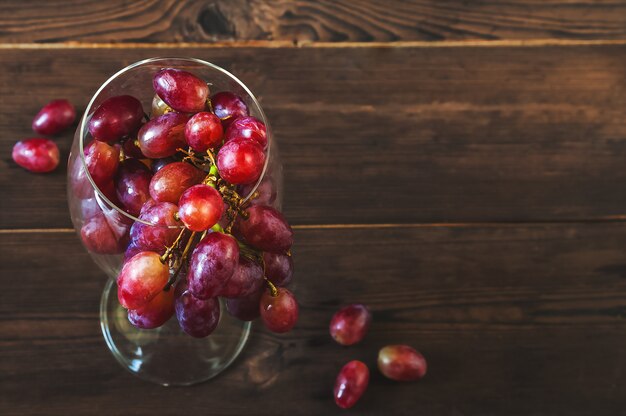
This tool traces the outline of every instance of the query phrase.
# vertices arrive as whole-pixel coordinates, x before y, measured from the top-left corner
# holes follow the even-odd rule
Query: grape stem
[[[174,241],[171,246],[167,247],[165,253],[160,257],[160,261],[164,264],[167,262],[173,253],[174,249],[178,246],[183,236],[187,230],[185,228],[181,230],[181,231],[177,237]]]
[[[265,282],[269,289],[272,297],[276,297],[278,295],[278,291],[275,285],[266,277],[264,277]]]
[[[175,271],[170,278],[164,288],[164,291],[168,291],[175,282],[184,264],[189,251],[193,245],[193,241],[197,233],[196,232],[192,232],[186,245],[181,255],[180,259],[180,263],[177,267]],[[185,231],[187,230],[182,230]]]

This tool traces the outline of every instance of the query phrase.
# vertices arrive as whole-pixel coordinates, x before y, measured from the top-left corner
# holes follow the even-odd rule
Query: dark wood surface
[[[614,414],[623,407],[625,382],[624,321],[626,227],[622,224],[544,224],[352,229],[298,230],[296,291],[301,305],[301,321],[291,334],[275,336],[256,325],[250,345],[227,373],[212,382],[189,388],[160,388],[135,379],[116,364],[102,341],[98,324],[98,301],[106,276],[94,266],[73,233],[0,235],[0,254],[11,284],[6,284],[0,311],[2,401],[9,414],[92,414],[162,414],[199,413],[209,408],[212,414],[238,415],[245,414],[342,414],[330,399],[334,375],[346,360],[362,359],[372,367],[372,382],[362,402],[354,410],[354,414],[413,414],[416,407],[423,414]],[[400,342],[415,345],[429,358],[429,375],[417,384],[396,384],[382,378],[375,370],[375,354],[382,345]],[[358,347],[340,349],[327,334],[328,321],[339,304],[355,300],[366,302],[373,309],[374,321],[369,337]],[[53,246],[64,250],[55,257]]]
[[[5,207],[13,214],[0,219],[1,228],[43,228],[72,226],[66,210],[64,169],[48,176],[25,174],[9,157],[16,138],[32,135],[29,123],[43,101],[63,96],[83,107],[104,79],[124,65],[145,57],[171,55],[204,58],[231,69],[259,94],[279,143],[286,173],[285,212],[294,224],[528,221],[599,219],[622,215],[626,203],[624,159],[626,155],[626,86],[623,69],[626,65],[626,45],[589,46],[434,48],[412,47],[338,48],[193,48],[73,49],[57,50],[0,50],[0,61],[6,62],[0,77],[0,85],[9,85],[0,102],[0,146]],[[58,140],[64,150],[70,149],[72,131]]]
[[[0,214],[0,267],[3,292],[0,311],[0,415],[169,415],[192,414],[239,415],[415,414],[440,415],[626,415],[626,134],[626,1],[388,1],[46,1],[0,1]],[[82,247],[71,226],[65,198],[65,167],[50,175],[30,175],[12,163],[9,151],[16,140],[34,135],[30,129],[32,117],[50,98],[68,98],[81,109],[105,78],[129,63],[151,56],[195,56],[229,68],[259,95],[278,139],[285,170],[285,213],[296,230],[294,290],[301,304],[301,320],[292,334],[276,336],[255,325],[250,344],[232,367],[214,381],[188,388],[163,388],[136,379],[118,366],[101,337],[98,318],[99,299],[106,279]],[[376,350],[388,343],[408,343],[422,351],[429,361],[429,373],[420,383],[398,384],[384,379],[375,368]],[[375,314],[370,336],[358,347],[340,348],[327,335],[328,320],[340,305],[355,301],[366,302]],[[340,411],[333,403],[331,391],[337,371],[349,359],[363,359],[373,372],[370,387],[361,402],[350,412]],[[66,157],[72,132],[55,139]]]
[[[365,42],[522,39],[626,39],[626,2],[611,0],[561,1],[528,0],[492,1],[384,0],[269,0],[144,0],[140,1],[118,0],[3,0],[0,4],[0,42],[50,42],[73,41],[96,42],[139,42],[276,41],[292,42],[298,44],[313,41],[337,42],[354,41]]]

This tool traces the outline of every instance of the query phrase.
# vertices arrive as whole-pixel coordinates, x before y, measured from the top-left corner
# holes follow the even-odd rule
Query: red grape
[[[337,377],[334,390],[334,395],[336,404],[343,409],[347,409],[353,407],[363,394],[368,386],[369,380],[369,369],[362,361],[354,360],[349,362],[342,368]]]
[[[80,200],[81,210],[81,216],[84,221],[86,221],[93,217],[102,212],[97,200],[94,196],[93,198],[88,198]]]
[[[188,122],[185,129],[185,135],[187,143],[194,150],[198,152],[205,152],[208,148],[213,148],[221,144],[223,136],[223,128],[219,118],[214,114],[207,112],[201,112],[194,115]]]
[[[262,173],[265,161],[265,155],[260,145],[253,141],[240,139],[238,140],[232,140],[224,144],[217,154],[217,164],[219,172],[222,178],[232,184],[248,184],[256,181]]]
[[[251,205],[264,205],[273,206],[277,198],[277,191],[273,180],[270,175],[265,174],[255,191],[257,196],[249,200]],[[240,196],[248,197],[255,185],[255,183],[244,185],[239,186]]]
[[[244,238],[246,242],[258,249],[269,252],[282,253],[286,252],[293,245],[293,231],[280,212],[271,207],[256,205],[249,207],[246,211],[248,218],[244,219],[240,216],[237,221],[237,226],[239,231]]]
[[[291,256],[280,253],[263,252],[263,257],[265,265],[265,275],[267,279],[277,286],[286,286],[291,282],[293,275],[293,260]]]
[[[109,98],[102,103],[94,112],[88,124],[89,131],[93,137],[100,141],[109,142],[114,142],[126,137],[134,137],[140,128],[144,117],[144,113],[140,101],[133,97],[128,95],[122,95]]]
[[[140,252],[144,251],[144,249],[136,245],[135,242],[131,241],[129,245],[127,247],[124,253],[124,262]],[[156,252],[161,255],[165,252],[165,247],[161,252]]]
[[[122,306],[128,309],[136,309],[145,305],[163,290],[169,279],[169,266],[161,262],[159,254],[154,252],[146,251],[137,254],[127,261],[124,264],[117,279],[118,287],[118,298]]]
[[[184,136],[185,125],[190,117],[185,114],[170,112],[151,120],[140,129],[138,135],[139,146],[143,154],[149,158],[163,158],[174,155],[177,149],[186,147]]]
[[[192,254],[189,265],[189,273],[188,278],[190,291],[198,298],[205,299],[215,297],[232,276],[238,263],[239,255],[239,248],[237,242],[232,236],[222,233],[216,232],[212,232],[199,242]]]
[[[178,161],[173,157],[168,157],[166,158],[153,159],[152,161],[152,165],[151,166],[153,173],[156,173],[164,167],[169,164]]]
[[[224,91],[216,94],[211,97],[211,102],[215,115],[220,118],[224,127],[228,127],[237,117],[248,116],[248,107],[241,97],[238,96],[231,92]]]
[[[140,308],[128,311],[128,318],[132,325],[138,328],[145,329],[153,329],[161,326],[173,316],[175,311],[174,303],[175,299],[175,293],[174,288],[171,288],[167,291],[161,291],[151,300],[146,304]]]
[[[122,253],[127,242],[127,237],[118,235],[109,224],[104,213],[100,211],[85,222],[81,228],[81,237],[84,244],[89,251],[98,254],[115,254]]]
[[[182,162],[172,162],[164,166],[154,175],[150,184],[150,194],[155,201],[177,203],[184,191],[192,186],[202,182],[206,174],[188,163]]]
[[[271,291],[265,291],[260,300],[260,314],[263,322],[270,331],[278,333],[282,333],[290,331],[295,325],[297,321],[299,308],[294,296],[290,291],[284,288],[277,288],[277,292],[276,297],[272,295]]]
[[[178,211],[178,207],[174,204],[166,202],[152,204],[140,214],[139,219],[147,222],[153,225],[148,225],[137,221],[132,226],[130,232],[131,239],[136,246],[146,250],[159,252],[165,247],[172,244],[180,232],[180,227],[183,224],[176,220],[175,216]]]
[[[176,315],[180,326],[184,332],[193,337],[200,338],[210,335],[216,328],[219,322],[220,314],[220,306],[217,298],[211,298],[204,300],[195,297],[183,284],[180,290],[177,286],[177,295],[175,305]]]
[[[122,146],[123,154],[124,152],[125,157],[129,158],[144,159],[145,157],[141,151],[138,140],[132,138],[128,138],[130,139],[125,140]]]
[[[115,184],[113,180],[110,180],[100,187],[99,189],[102,195],[103,195],[113,204],[117,206],[121,205],[120,204],[117,198],[116,189]]]
[[[157,204],[158,202],[151,198],[145,202],[141,208],[140,213],[140,215],[143,214]]]
[[[106,143],[94,140],[84,148],[85,162],[92,179],[98,188],[103,189],[111,182],[116,172],[119,165],[119,147],[111,146]],[[79,181],[88,181],[82,169],[82,174],[76,179]],[[75,162],[81,164],[80,159]]]
[[[267,147],[267,137],[265,124],[253,116],[243,116],[235,119],[229,126],[225,134],[225,141],[240,139],[245,139],[255,141],[264,149]]]
[[[179,201],[179,215],[181,220],[187,228],[193,231],[203,231],[208,229],[215,225],[220,218],[223,212],[223,201],[219,192],[214,188],[204,184],[199,184],[191,187],[183,192]]]
[[[244,297],[226,299],[226,308],[229,314],[243,321],[252,321],[260,316],[260,310],[259,306],[261,297],[263,294],[263,289]]]
[[[189,72],[171,68],[165,68],[157,72],[153,79],[153,87],[158,95],[168,106],[177,111],[188,113],[193,113],[201,111],[206,108],[206,103],[209,93],[209,88],[206,82]]]
[[[138,215],[145,202],[150,198],[149,185],[152,177],[152,173],[143,163],[136,159],[126,159],[120,163],[118,171],[115,180],[117,198],[130,215]]]
[[[71,125],[74,121],[76,117],[76,113],[74,108],[68,100],[60,99],[51,101],[41,109],[35,117],[32,123],[32,129],[37,133],[43,135],[55,135],[60,133]]]
[[[262,289],[264,283],[262,267],[257,263],[245,257],[240,256],[239,262],[233,274],[224,287],[219,292],[219,296],[229,298],[234,298],[245,297],[258,292]]]
[[[346,346],[355,344],[361,341],[368,331],[371,321],[371,315],[368,308],[362,304],[351,304],[337,311],[332,318],[330,324],[330,333],[334,340],[340,344]]]
[[[32,172],[39,173],[43,173],[52,171],[58,167],[60,157],[59,150],[56,144],[52,140],[41,138],[31,138],[16,143],[13,148],[12,153],[13,160],[20,166]]]
[[[405,345],[390,345],[384,347],[379,351],[378,358],[378,366],[380,371],[388,378],[398,381],[411,381],[421,379],[427,373],[427,364],[425,359],[421,353],[410,347]]]

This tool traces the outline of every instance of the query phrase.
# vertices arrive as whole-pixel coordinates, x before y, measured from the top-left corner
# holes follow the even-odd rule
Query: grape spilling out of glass
[[[298,305],[292,292],[285,288],[293,278],[293,264],[290,251],[293,242],[293,232],[283,215],[271,205],[277,195],[270,177],[266,176],[255,189],[263,173],[267,157],[268,141],[265,123],[250,115],[244,99],[229,91],[211,92],[209,80],[203,80],[188,71],[164,67],[153,76],[154,99],[148,116],[137,98],[127,95],[111,97],[101,103],[88,121],[89,140],[84,147],[85,170],[80,162],[69,177],[74,193],[84,199],[81,206],[85,222],[82,226],[81,236],[87,248],[97,254],[124,254],[124,263],[117,279],[119,303],[128,310],[129,323],[141,329],[157,328],[175,316],[184,332],[193,337],[208,337],[218,325],[220,314],[228,313],[245,322],[259,317],[269,330],[279,333],[290,331],[298,319]],[[107,200],[139,219],[134,221],[103,203],[101,196],[90,197],[91,180]],[[221,311],[219,298],[225,299],[226,309]]]

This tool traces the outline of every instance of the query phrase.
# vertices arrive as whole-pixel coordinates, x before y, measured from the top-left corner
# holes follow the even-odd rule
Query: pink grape
[[[124,264],[117,279],[118,287],[118,298],[122,306],[128,309],[137,309],[145,305],[163,290],[169,279],[169,269],[168,265],[161,262],[159,254],[149,251],[145,251],[137,254],[127,261]]]
[[[266,148],[268,143],[267,138],[266,127],[264,123],[252,116],[243,116],[235,119],[229,126],[225,134],[225,141],[235,140],[240,139],[251,140],[259,144],[264,149]]]
[[[362,304],[351,304],[337,311],[332,318],[330,324],[330,333],[333,339],[340,344],[346,346],[355,344],[361,341],[364,337],[369,329],[371,322],[371,314],[366,306]]]
[[[278,195],[277,193],[276,186],[272,177],[266,174],[261,181],[255,191],[257,195],[249,200],[251,205],[262,205],[273,206],[275,203]],[[252,191],[256,183],[244,185],[239,186],[240,196],[248,197]]]
[[[247,243],[258,249],[269,252],[283,253],[290,249],[293,243],[293,231],[280,212],[271,207],[256,205],[246,209],[247,219],[240,217],[237,221],[237,228]]]
[[[288,285],[291,281],[293,276],[293,260],[291,256],[280,253],[263,252],[263,257],[265,265],[265,275],[270,282],[277,286],[283,287]]]
[[[161,326],[169,320],[174,315],[175,311],[174,303],[175,299],[174,288],[171,288],[167,291],[161,291],[152,299],[146,304],[140,308],[128,311],[128,318],[131,324],[136,327],[142,329],[153,329]]]
[[[76,112],[73,106],[68,100],[62,99],[58,99],[50,102],[41,109],[35,117],[32,123],[32,129],[37,133],[43,135],[57,135],[70,126],[75,120],[76,116]]]
[[[56,144],[52,140],[41,138],[31,138],[16,143],[13,148],[12,153],[13,160],[20,166],[32,172],[39,173],[43,173],[50,172],[56,169],[59,163],[60,157],[59,150]]]
[[[363,362],[356,360],[349,362],[342,368],[337,377],[334,390],[335,403],[341,408],[346,409],[353,407],[363,394],[368,386],[369,380],[369,369]]]
[[[123,154],[128,158],[145,159],[145,155],[141,151],[138,140],[132,138],[128,138],[130,139],[125,140],[122,146]]]
[[[125,252],[124,253],[124,262],[140,252],[144,251],[144,249],[136,245],[135,242],[131,241],[126,248]],[[156,252],[160,255],[161,255],[165,252],[165,248],[160,252]]]
[[[204,172],[185,162],[172,162],[164,166],[153,176],[149,187],[151,196],[155,201],[177,203],[184,191],[192,186],[201,183],[206,175]]]
[[[264,283],[262,267],[257,263],[245,257],[241,256],[233,274],[223,288],[219,292],[219,296],[229,298],[236,298],[248,296],[258,292],[262,289]]]
[[[128,240],[127,236],[119,236],[110,225],[104,213],[99,211],[85,222],[81,228],[81,238],[86,248],[91,252],[98,254],[115,254],[122,253]]]
[[[200,299],[207,299],[217,296],[219,292],[226,284],[233,274],[238,263],[239,257],[239,248],[237,242],[232,236],[222,233],[216,232],[212,232],[199,242],[192,254],[190,258],[188,279],[190,292]]]
[[[90,219],[98,214],[102,212],[102,211],[95,197],[90,197],[92,198],[88,198],[80,200],[80,209],[82,220],[86,221]]]
[[[166,202],[152,204],[140,214],[138,218],[152,225],[145,224],[138,221],[133,224],[130,231],[131,239],[136,246],[146,250],[158,252],[171,245],[179,234],[182,223],[176,220],[175,216],[178,211],[178,207],[174,204]]]
[[[141,102],[134,97],[127,95],[122,95],[108,98],[96,109],[88,123],[89,131],[94,138],[98,140],[111,143],[120,140],[125,137],[134,137],[141,127],[144,116],[144,114]]]
[[[243,321],[252,321],[260,316],[260,299],[264,292],[262,289],[256,292],[244,297],[226,299],[226,308],[229,314]]]
[[[406,345],[389,345],[384,347],[379,351],[378,358],[378,365],[379,369],[383,375],[390,379],[398,381],[412,381],[421,379],[427,373],[427,364],[423,355],[414,349]]]
[[[257,181],[263,171],[265,160],[265,155],[260,145],[253,141],[240,139],[229,141],[222,146],[217,155],[217,166],[220,174],[223,179],[232,184],[248,184]]]
[[[153,87],[158,95],[168,106],[177,111],[188,113],[193,113],[201,111],[206,108],[206,104],[209,93],[209,88],[206,82],[189,72],[177,69],[169,68],[165,68],[157,72],[153,79]]]
[[[294,296],[290,291],[284,288],[277,288],[277,293],[274,297],[269,290],[264,292],[260,301],[260,313],[263,323],[271,332],[282,333],[290,331],[296,324],[298,317],[299,310],[298,305]]]
[[[201,112],[194,115],[187,123],[185,130],[185,137],[188,144],[192,149],[198,152],[204,152],[208,149],[213,148],[221,144],[224,132],[219,118],[214,114],[207,112]]]
[[[221,195],[215,188],[203,184],[199,184],[191,187],[184,191],[179,200],[179,215],[181,220],[187,228],[193,231],[203,231],[209,229],[218,222],[223,212],[223,201]]]
[[[153,173],[157,173],[160,170],[167,165],[177,161],[174,157],[169,157],[165,158],[153,159],[152,162],[151,168],[153,172]]]
[[[119,202],[122,204],[126,211],[132,215],[138,215],[145,202],[150,198],[149,185],[152,178],[152,173],[143,163],[136,159],[126,159],[120,163],[118,171],[115,178],[116,194]]]
[[[236,118],[243,116],[249,116],[248,107],[242,98],[229,91],[222,91],[224,92],[219,92],[211,97],[211,102],[215,115],[220,118],[224,127],[228,127]]]
[[[185,114],[170,112],[151,120],[140,128],[138,135],[139,146],[143,154],[149,158],[163,158],[171,156],[175,154],[178,148],[186,148],[184,133],[185,126],[190,116]]]
[[[196,297],[187,289],[185,285],[181,285],[181,289],[177,288],[177,295],[175,305],[176,315],[180,326],[184,332],[193,337],[200,338],[210,335],[216,328],[219,322],[220,314],[220,306],[217,298],[211,298],[203,300]]]
[[[94,140],[84,147],[85,163],[93,181],[101,189],[105,188],[112,180],[119,166],[119,148],[112,146],[100,141]],[[88,181],[84,175],[79,180]],[[81,164],[81,160],[77,160],[76,163]]]

